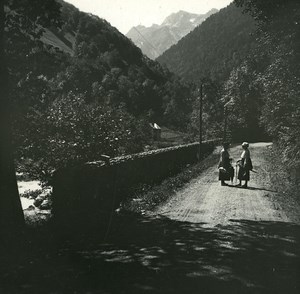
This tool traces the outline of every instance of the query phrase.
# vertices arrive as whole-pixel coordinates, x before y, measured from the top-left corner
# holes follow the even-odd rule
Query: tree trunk
[[[8,91],[8,73],[5,61],[4,46],[4,27],[5,23],[4,18],[5,18],[4,9],[4,0],[0,0],[0,230],[12,230],[20,228],[24,225],[24,217],[18,190],[14,164],[11,140],[11,116],[12,116]]]

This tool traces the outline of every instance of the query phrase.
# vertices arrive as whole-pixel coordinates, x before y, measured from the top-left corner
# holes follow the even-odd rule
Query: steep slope
[[[27,69],[33,66],[33,60],[37,76],[43,74],[46,80],[52,79],[60,84],[59,88],[61,92],[65,94],[69,92],[84,94],[88,101],[95,100],[115,106],[125,102],[128,111],[137,115],[150,109],[160,117],[164,112],[164,105],[172,96],[170,83],[172,84],[175,78],[171,73],[162,68],[160,64],[145,57],[138,47],[105,20],[90,14],[81,12],[72,5],[60,0],[61,8],[61,26],[39,27],[41,31],[40,40],[29,39],[19,30],[17,35],[11,35],[14,39],[8,44],[18,44],[20,48],[15,46],[8,47],[9,65],[14,77],[26,79]],[[15,21],[10,25],[17,28],[19,24]],[[21,55],[29,56],[25,59],[21,59]],[[63,81],[58,82],[59,78]],[[23,50],[22,54],[19,48]]]
[[[10,93],[14,108],[14,137],[17,147],[17,159],[24,164],[26,172],[30,172],[32,177],[48,182],[54,170],[65,165],[97,160],[103,155],[114,156],[142,151],[151,141],[149,122],[154,122],[177,129],[186,129],[191,111],[191,89],[158,63],[147,58],[132,42],[106,21],[95,16],[81,12],[73,6],[61,1],[62,7],[55,10],[58,18],[57,22],[48,25],[36,24],[30,19],[24,19],[20,11],[6,10],[9,15],[5,33],[7,61],[10,77],[11,92]],[[26,30],[22,29],[25,21],[27,25]]]
[[[204,77],[208,77],[214,80],[223,80],[228,76],[232,68],[240,63],[251,50],[254,45],[254,38],[252,35],[255,29],[254,21],[250,16],[243,14],[241,9],[232,4],[213,15],[205,21],[198,27],[183,38],[175,45],[161,55],[157,60],[162,64],[166,65],[170,70],[191,81],[197,81]]]
[[[161,25],[154,24],[150,27],[146,27],[141,25],[132,28],[126,35],[129,38],[140,48],[141,48],[142,52],[150,58],[154,59],[160,55],[174,44],[175,44],[183,37],[199,25],[207,18],[218,11],[217,9],[212,9],[205,14],[195,14],[183,11],[181,11],[172,14],[165,19]]]
[[[41,41],[48,45],[49,45],[71,55],[75,54],[74,53],[73,47],[75,40],[75,35],[70,33],[64,34],[59,34],[57,30],[45,28],[45,31],[42,37],[41,36]]]

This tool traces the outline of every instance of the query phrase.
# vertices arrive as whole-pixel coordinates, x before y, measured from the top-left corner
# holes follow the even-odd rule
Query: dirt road
[[[254,164],[255,173],[251,172],[251,177],[248,189],[234,187],[238,182],[229,183],[230,186],[221,186],[218,180],[218,171],[216,166],[212,166],[198,178],[178,192],[169,202],[158,209],[156,213],[160,214],[175,220],[192,222],[193,223],[205,223],[206,226],[227,225],[232,220],[270,221],[291,222],[295,221],[289,217],[288,213],[284,211],[280,204],[273,201],[277,193],[271,185],[269,175],[272,171],[266,169],[267,166],[263,151],[271,145],[270,143],[255,143],[250,146],[251,157]],[[229,152],[234,161],[240,158],[242,150],[240,146],[229,149]]]

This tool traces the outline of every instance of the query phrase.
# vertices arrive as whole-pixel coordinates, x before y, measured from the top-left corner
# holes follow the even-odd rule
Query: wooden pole
[[[202,141],[203,133],[202,135],[203,129],[202,131],[203,123],[202,119],[203,113],[203,85],[202,82],[200,86],[199,109],[199,159],[201,158],[202,154],[201,155],[202,149]]]
[[[224,125],[223,142],[226,142],[227,136],[227,107],[225,104],[224,109]]]

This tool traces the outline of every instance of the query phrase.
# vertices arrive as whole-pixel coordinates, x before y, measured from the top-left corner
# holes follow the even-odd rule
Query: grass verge
[[[274,144],[268,147],[264,152],[264,157],[268,158],[267,165],[266,169],[272,171],[269,175],[272,190],[274,190],[278,193],[272,194],[274,198],[273,201],[279,204],[287,214],[292,221],[296,223],[300,223],[300,216],[296,211],[300,211],[300,181],[298,173],[294,170],[289,170],[281,160],[279,155],[280,153],[276,145]]]

